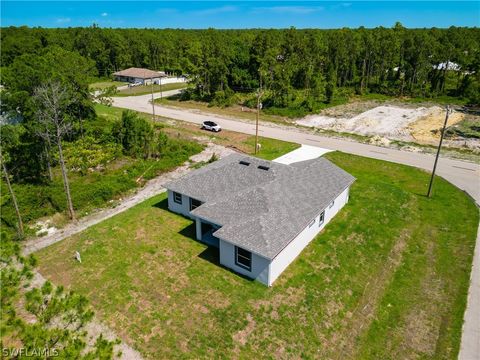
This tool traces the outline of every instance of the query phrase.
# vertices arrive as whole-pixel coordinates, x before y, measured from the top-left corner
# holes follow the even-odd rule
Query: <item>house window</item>
[[[173,193],[173,198],[175,203],[182,204],[182,195],[180,193],[174,192]]]
[[[334,201],[333,201],[329,204],[329,208],[332,208],[334,205]]]
[[[201,202],[200,201],[196,199],[190,198],[190,211],[191,211],[200,206],[201,204]]]
[[[325,213],[324,211],[320,214],[319,221],[319,226],[321,226],[324,222],[324,217]]]
[[[244,249],[235,246],[235,264],[249,271],[251,271],[252,256],[252,253]]]
[[[315,220],[314,218],[310,224],[309,223],[309,228],[312,227],[315,223],[316,218]]]

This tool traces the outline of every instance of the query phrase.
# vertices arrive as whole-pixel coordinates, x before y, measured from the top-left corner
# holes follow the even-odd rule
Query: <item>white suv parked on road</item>
[[[211,131],[217,132],[221,131],[221,127],[219,125],[212,121],[204,121],[202,125],[202,129],[208,130]]]

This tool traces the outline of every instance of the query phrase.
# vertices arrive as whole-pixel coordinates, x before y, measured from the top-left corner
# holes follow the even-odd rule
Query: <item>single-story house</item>
[[[165,72],[159,71],[155,71],[147,69],[141,68],[135,68],[133,67],[113,73],[114,78],[116,81],[120,81],[132,83],[141,83],[144,85],[154,83],[159,85],[161,78],[166,77]]]
[[[324,158],[303,161],[287,165],[239,154],[232,154],[184,176],[167,184],[169,210],[191,218],[196,222],[196,238],[200,241],[219,248],[219,260],[222,265],[270,287],[278,277],[348,201],[350,187],[354,181],[354,177]]]

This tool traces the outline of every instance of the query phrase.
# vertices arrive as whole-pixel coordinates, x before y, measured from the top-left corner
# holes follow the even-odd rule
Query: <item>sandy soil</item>
[[[342,106],[342,110],[345,111],[344,116],[339,116],[338,109],[333,108],[323,112],[319,115],[311,115],[301,119],[297,120],[297,124],[310,127],[316,127],[329,130],[352,133],[369,136],[374,136],[391,140],[398,140],[415,142],[423,144],[436,144],[440,135],[439,131],[443,124],[445,113],[443,108],[437,106],[425,107],[412,107],[392,105],[382,105],[371,108],[375,103],[368,103],[361,105],[358,103],[350,104],[348,107]],[[462,113],[454,111],[450,116],[449,121],[449,126],[453,125],[463,120],[464,116]],[[355,115],[355,110],[360,110],[361,112]]]
[[[101,335],[109,341],[114,341],[119,339],[112,330],[95,317],[85,326],[83,330],[86,331],[87,349],[89,350],[93,348],[96,339]],[[114,358],[121,360],[139,360],[143,359],[140,353],[121,340],[119,344],[114,345]],[[28,287],[24,288],[22,292],[26,292],[34,288],[40,288],[47,281],[39,272],[35,271],[33,273],[33,277],[30,281]],[[25,320],[31,323],[35,322],[35,316],[28,317],[29,313],[25,312],[25,314],[20,314]]]
[[[423,117],[422,117],[408,126],[408,130],[416,142],[423,143],[438,143],[438,141],[445,118],[445,113],[444,109],[437,107],[431,107],[428,115]],[[457,112],[453,112],[449,117],[448,122],[448,126],[454,125],[464,119],[464,114]]]

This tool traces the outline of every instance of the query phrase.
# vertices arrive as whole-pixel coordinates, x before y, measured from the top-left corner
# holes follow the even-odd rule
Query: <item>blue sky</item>
[[[64,27],[89,26],[95,23],[102,27],[141,28],[281,28],[293,26],[300,28],[324,28],[393,26],[398,20],[406,27],[423,27],[480,26],[480,1],[358,1],[354,0],[340,1],[154,1],[69,1],[57,2],[35,1],[9,1],[1,0],[1,26],[21,26]]]

